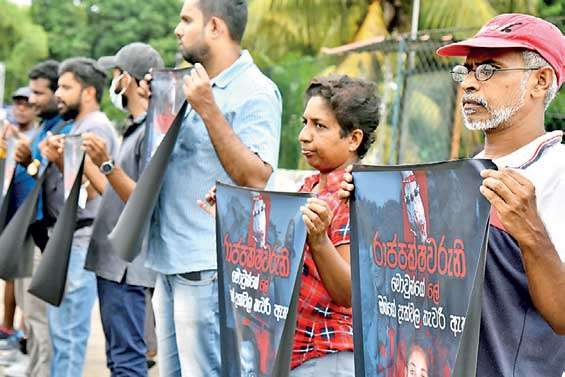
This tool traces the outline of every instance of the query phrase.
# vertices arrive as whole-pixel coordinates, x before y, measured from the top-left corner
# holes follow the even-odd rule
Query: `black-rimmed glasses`
[[[463,65],[458,65],[454,66],[451,72],[452,77],[454,81],[458,83],[462,83],[470,72],[473,71],[475,78],[479,81],[484,81],[488,80],[498,71],[526,70],[536,70],[540,68],[528,68],[524,67],[514,68],[497,68],[490,64],[480,64],[474,69],[470,69]]]

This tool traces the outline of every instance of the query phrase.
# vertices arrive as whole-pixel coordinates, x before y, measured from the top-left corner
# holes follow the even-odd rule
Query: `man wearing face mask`
[[[83,188],[88,194],[86,205],[77,211],[77,222],[73,238],[68,268],[67,283],[62,303],[59,307],[48,306],[49,326],[53,349],[53,357],[51,365],[51,377],[67,377],[82,376],[87,342],[90,331],[91,312],[96,296],[96,275],[84,269],[85,260],[94,222],[102,199],[94,188],[95,182],[104,181],[104,176],[87,157],[85,164],[85,174],[89,179],[83,179]],[[117,146],[117,138],[112,125],[105,114],[100,111],[100,101],[103,94],[106,76],[104,71],[95,60],[84,58],[74,58],[64,61],[60,66],[58,88],[55,94],[57,98],[59,112],[64,119],[75,120],[69,134],[94,133],[103,139],[111,153],[115,153]],[[51,135],[40,146],[43,155],[53,162],[54,168],[46,182],[47,212],[50,219],[57,219],[64,205],[64,188],[63,179],[64,163],[62,149],[64,135]]]
[[[146,349],[144,338],[144,325],[146,309],[146,289],[154,286],[155,273],[144,267],[146,251],[142,251],[132,263],[128,263],[117,256],[108,240],[108,236],[114,227],[143,169],[145,142],[145,123],[148,100],[138,95],[138,84],[151,69],[159,69],[164,67],[162,58],[152,47],[143,43],[133,43],[123,47],[116,55],[99,59],[101,66],[106,69],[112,69],[114,78],[110,90],[110,97],[113,103],[118,109],[128,112],[128,126],[124,134],[119,154],[113,155],[109,152],[103,139],[93,133],[83,134],[83,145],[92,162],[101,170],[110,185],[95,188],[104,194],[99,213],[95,222],[92,236],[88,251],[85,268],[96,273],[102,323],[106,339],[107,366],[113,376],[147,376]]]

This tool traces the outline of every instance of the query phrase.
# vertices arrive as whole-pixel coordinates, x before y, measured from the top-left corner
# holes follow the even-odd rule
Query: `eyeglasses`
[[[484,81],[488,80],[498,71],[526,70],[536,70],[540,68],[528,68],[524,67],[516,68],[497,68],[490,64],[480,64],[473,70],[470,69],[463,65],[457,65],[452,68],[451,73],[453,80],[458,83],[462,83],[468,75],[470,71],[473,71],[475,78],[479,81]]]

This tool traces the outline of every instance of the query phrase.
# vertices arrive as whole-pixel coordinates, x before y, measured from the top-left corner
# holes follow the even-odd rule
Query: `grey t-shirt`
[[[88,114],[83,118],[73,124],[70,134],[76,134],[89,132],[100,136],[105,142],[113,156],[117,152],[118,144],[116,132],[111,122],[105,114],[99,111],[95,111]],[[64,196],[63,173],[52,163],[46,172],[46,178],[44,188],[47,205],[46,209],[48,216],[53,219],[57,219],[64,205]],[[90,220],[95,220],[102,198],[99,196],[88,201],[84,209],[79,208],[77,215],[77,221]],[[88,226],[85,230],[81,229],[81,233],[86,240],[90,235],[92,226]],[[88,245],[79,245],[85,247]]]
[[[155,272],[144,267],[147,249],[144,241],[141,253],[132,263],[128,263],[117,256],[108,240],[108,236],[114,228],[125,205],[109,183],[107,184],[100,209],[93,230],[86,261],[85,268],[96,273],[99,277],[116,282],[122,282],[125,274],[125,283],[132,285],[150,287],[154,286],[156,276]],[[116,163],[132,180],[137,181],[141,174],[144,166],[145,134],[145,123],[131,125],[125,133]]]

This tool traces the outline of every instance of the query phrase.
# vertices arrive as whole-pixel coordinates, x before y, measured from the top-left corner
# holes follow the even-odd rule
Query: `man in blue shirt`
[[[15,159],[18,164],[15,171],[14,183],[20,183],[13,187],[11,202],[12,213],[15,212],[35,186],[35,174],[30,175],[27,168],[34,160],[38,161],[42,159],[38,144],[47,136],[47,132],[51,131],[63,122],[57,110],[57,102],[54,94],[57,88],[59,63],[52,60],[47,60],[34,66],[29,73],[29,86],[31,90],[29,102],[37,113],[41,120],[39,127],[33,136],[20,133],[16,146]],[[16,297],[24,318],[28,332],[28,343],[29,365],[26,373],[31,376],[48,377],[51,357],[51,347],[47,322],[47,308],[45,302],[26,292],[32,279],[26,278],[16,283]],[[43,202],[41,194],[37,203],[38,211],[36,221],[30,229],[39,248],[43,248],[46,242],[46,232],[42,222],[43,216]],[[39,251],[36,250],[35,265],[39,262]],[[34,173],[30,168],[30,172]]]
[[[181,19],[175,31],[184,57],[194,68],[184,81],[184,90],[189,106],[165,175],[163,184],[150,226],[147,266],[158,272],[154,298],[161,376],[220,376],[219,314],[217,284],[215,230],[214,220],[198,207],[197,200],[202,199],[216,180],[258,188],[264,187],[278,161],[282,105],[280,94],[275,84],[262,74],[247,51],[241,51],[240,43],[247,21],[247,1],[221,0],[186,0],[180,14]]]

